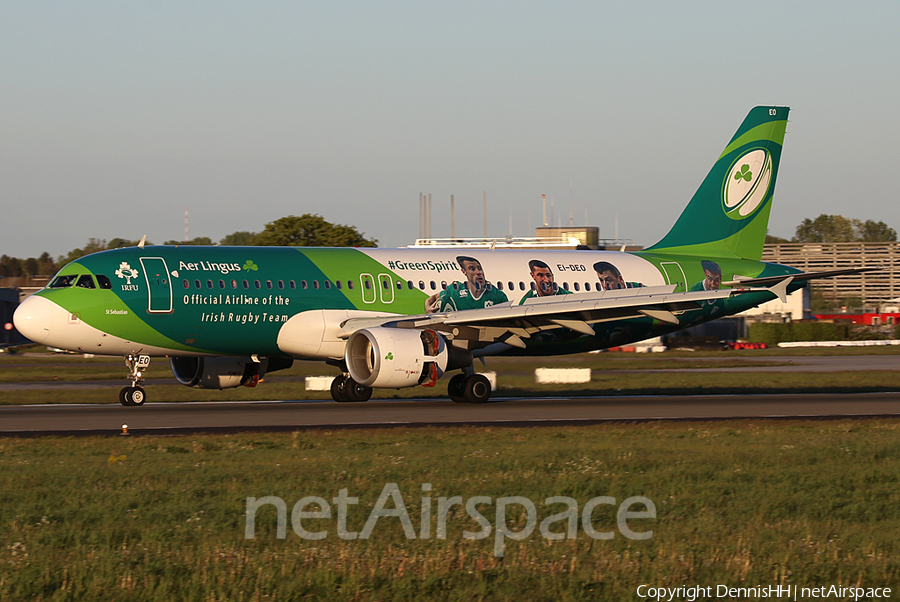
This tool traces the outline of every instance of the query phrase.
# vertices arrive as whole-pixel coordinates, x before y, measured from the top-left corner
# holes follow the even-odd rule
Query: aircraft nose
[[[46,340],[50,333],[52,309],[54,304],[43,297],[32,295],[24,300],[15,311],[13,318],[14,325],[20,334],[36,343],[42,343]]]

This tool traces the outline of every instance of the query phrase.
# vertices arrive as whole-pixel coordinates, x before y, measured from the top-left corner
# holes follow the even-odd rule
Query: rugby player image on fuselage
[[[534,281],[534,286],[520,299],[520,305],[528,299],[536,297],[545,297],[549,296],[570,294],[572,293],[555,284],[553,273],[547,264],[540,260],[534,259],[529,262],[530,275]]]
[[[457,256],[457,262],[466,278],[464,282],[454,282],[441,292],[431,295],[425,302],[426,313],[442,312],[489,307],[495,304],[508,301],[507,295],[486,281],[482,265],[477,259],[466,256]]]
[[[704,260],[700,262],[704,272],[704,279],[693,286],[690,291],[717,290],[720,288],[722,277],[721,267],[715,262],[708,260]]]
[[[604,261],[593,263],[593,268],[599,278],[602,290],[616,290],[628,288],[635,288],[642,287],[643,284],[636,282],[626,282],[618,269],[611,263]]]

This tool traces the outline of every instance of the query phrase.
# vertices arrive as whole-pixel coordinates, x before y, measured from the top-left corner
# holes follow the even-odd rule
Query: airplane
[[[339,369],[330,389],[335,402],[369,401],[374,388],[432,387],[446,373],[459,370],[448,382],[449,398],[456,402],[484,403],[491,397],[491,382],[473,369],[474,359],[492,356],[539,356],[573,354],[625,345],[740,312],[803,287],[812,279],[865,271],[873,268],[810,273],[761,260],[789,111],[789,107],[763,106],[752,108],[670,231],[655,245],[640,251],[468,249],[420,249],[182,246],[139,246],[98,252],[76,260],[63,267],[47,287],[22,301],[13,318],[18,331],[36,343],[78,352],[125,357],[130,384],[120,390],[119,401],[126,406],[142,406],[148,396],[141,384],[151,357],[167,357],[176,380],[185,386],[214,389],[257,385],[265,374],[290,367],[294,359],[319,360]]]

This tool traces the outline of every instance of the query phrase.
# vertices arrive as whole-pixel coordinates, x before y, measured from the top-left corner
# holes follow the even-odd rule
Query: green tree
[[[3,254],[5,255],[0,256],[0,277],[15,277],[22,276],[23,272],[21,262],[18,258],[13,257]]]
[[[779,237],[772,235],[767,234],[765,240],[765,244],[778,244],[791,242],[789,240]]]
[[[220,246],[250,246],[255,244],[254,240],[258,233],[254,233],[246,231],[239,231],[230,234],[221,239],[219,243]]]
[[[897,241],[897,232],[882,221],[867,220],[858,224],[859,241],[866,242],[893,242]]]
[[[134,241],[126,239],[120,238],[113,238],[107,243],[106,248],[109,249],[114,249],[130,247],[138,245],[139,241]],[[152,243],[146,242],[144,244],[150,244]]]
[[[197,245],[210,246],[216,244],[208,237],[197,237],[188,241],[182,241],[170,240],[162,244],[169,245]]]
[[[839,215],[832,215],[822,214],[813,220],[806,218],[797,228],[792,242],[814,243],[819,242],[892,242],[897,240],[897,232],[882,221],[849,219]]]
[[[60,256],[57,262],[61,265],[64,265],[81,257],[107,249],[107,245],[106,240],[90,238],[87,244],[82,248],[75,248],[66,255]]]
[[[332,224],[317,214],[305,214],[301,216],[287,216],[274,221],[267,224],[263,232],[256,236],[254,244],[269,246],[347,247],[377,247],[377,239],[366,239],[363,234],[357,231],[355,227],[337,224]]]
[[[852,220],[839,215],[832,215],[822,214],[813,220],[807,218],[803,220],[796,230],[795,236],[792,238],[792,242],[812,243],[821,242],[852,242],[857,240],[857,233]]]
[[[38,257],[39,267],[39,274],[50,275],[54,274],[57,270],[56,265],[49,253],[45,251]]]

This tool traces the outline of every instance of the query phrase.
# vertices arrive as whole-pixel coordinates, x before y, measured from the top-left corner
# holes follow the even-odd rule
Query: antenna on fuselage
[[[146,235],[147,234],[143,235],[137,246],[139,248],[143,249],[145,245],[146,239]]]

